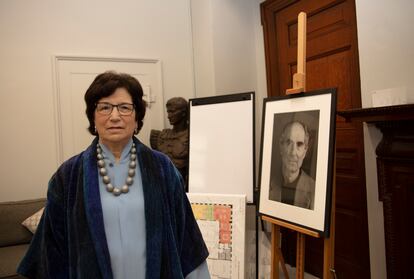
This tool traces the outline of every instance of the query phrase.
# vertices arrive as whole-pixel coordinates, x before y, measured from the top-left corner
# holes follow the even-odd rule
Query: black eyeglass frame
[[[110,115],[113,111],[114,107],[116,107],[120,115],[127,116],[131,115],[135,109],[135,104],[127,103],[122,103],[115,105],[110,103],[104,102],[99,102],[95,104],[95,108],[96,112],[102,115]],[[98,105],[101,105],[99,104],[107,105],[111,107],[111,110],[107,113],[103,113],[103,112],[98,110]],[[125,105],[132,106],[132,109],[127,113],[121,111],[119,107]]]

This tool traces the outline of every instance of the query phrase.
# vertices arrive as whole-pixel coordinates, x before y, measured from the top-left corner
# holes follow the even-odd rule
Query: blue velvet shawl
[[[96,147],[97,139],[95,139],[89,148],[80,154],[64,162],[51,179],[48,186],[47,205],[29,249],[18,269],[19,273],[30,278],[113,278],[104,227],[102,210],[99,192],[96,156]],[[185,194],[182,179],[177,170],[166,156],[150,149],[134,138],[137,149],[139,164],[141,170],[145,207],[147,260],[146,265],[146,278],[183,278],[207,259],[208,252],[192,212],[190,204]],[[133,222],[134,216],[129,216]]]

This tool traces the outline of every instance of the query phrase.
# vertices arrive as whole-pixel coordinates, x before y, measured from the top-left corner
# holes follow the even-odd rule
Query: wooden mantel
[[[404,105],[387,106],[383,107],[368,108],[352,109],[343,111],[339,111],[338,114],[343,117],[348,121],[355,121],[371,123],[375,124],[380,123],[407,120],[414,120],[414,104],[408,104]]]
[[[344,111],[340,111],[337,113],[348,121],[359,122],[364,122],[373,124],[381,130],[383,137],[376,148],[379,196],[379,200],[383,202],[387,271],[387,278],[412,278],[412,254],[414,250],[414,104],[401,105],[373,108],[355,109]]]

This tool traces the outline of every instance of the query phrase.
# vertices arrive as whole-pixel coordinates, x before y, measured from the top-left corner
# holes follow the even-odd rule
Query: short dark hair
[[[98,75],[94,80],[87,90],[84,97],[86,104],[86,113],[89,123],[88,131],[93,135],[97,135],[95,129],[94,114],[96,106],[100,99],[110,96],[119,88],[124,88],[130,95],[135,108],[135,119],[137,123],[137,132],[139,132],[143,125],[143,119],[145,115],[146,107],[146,103],[143,99],[143,90],[138,80],[129,74],[123,73],[119,73],[112,71],[108,71]]]

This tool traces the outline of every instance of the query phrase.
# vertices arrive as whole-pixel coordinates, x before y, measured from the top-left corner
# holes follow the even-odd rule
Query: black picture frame
[[[325,237],[329,235],[332,194],[333,172],[335,145],[336,111],[336,88],[329,88],[321,90],[278,97],[265,98],[263,105],[262,130],[259,172],[259,214],[264,215],[290,223],[316,232]]]

